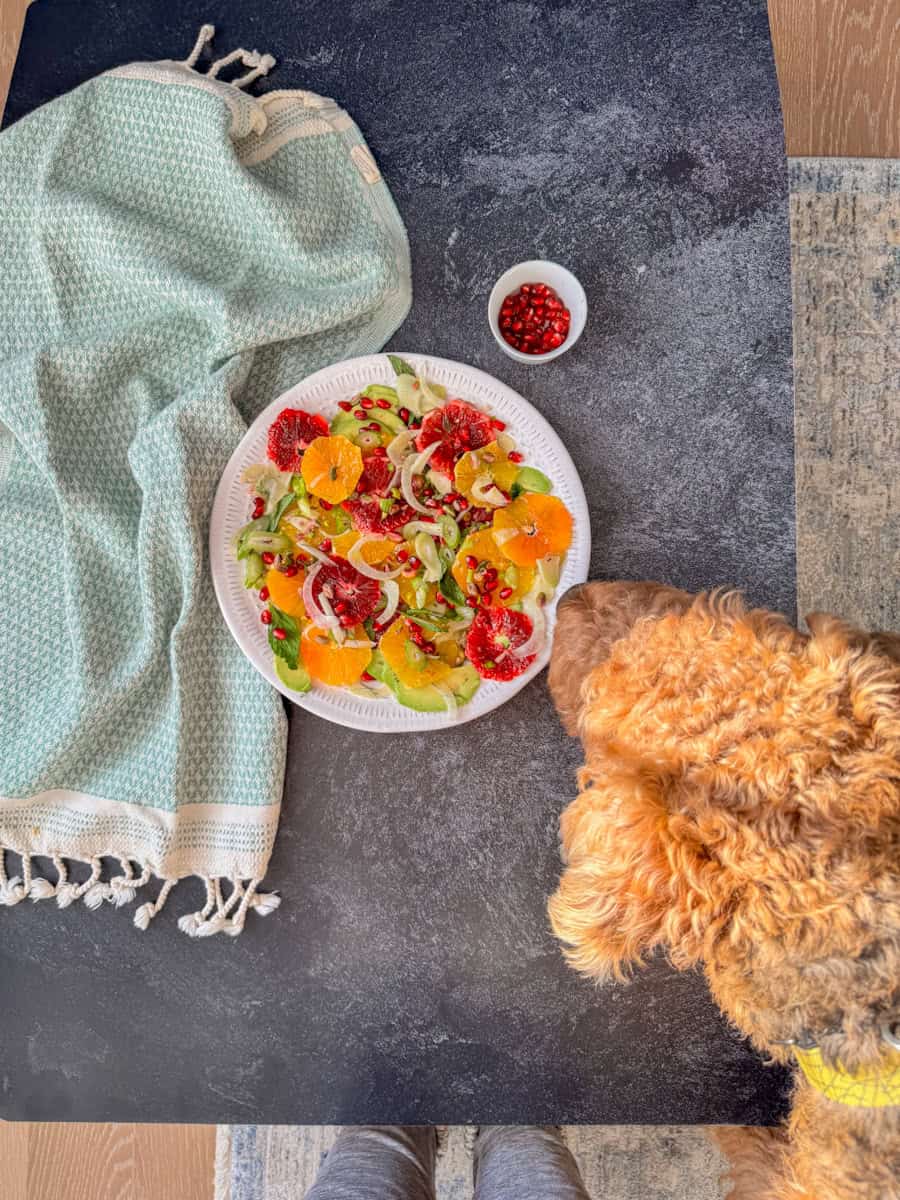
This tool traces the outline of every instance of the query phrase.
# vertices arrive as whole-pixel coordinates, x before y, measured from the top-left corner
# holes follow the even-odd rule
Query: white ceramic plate
[[[256,592],[243,588],[242,565],[233,558],[232,538],[248,518],[248,494],[239,477],[246,466],[266,460],[267,428],[285,406],[320,412],[330,421],[337,411],[337,401],[350,398],[371,383],[393,385],[395,376],[385,353],[351,359],[320,370],[273,401],[254,421],[229,461],[218,487],[211,515],[210,550],[213,583],[224,618],[241,649],[269,683],[296,704],[328,720],[359,730],[387,733],[424,731],[446,728],[452,721],[441,713],[418,713],[389,698],[369,700],[349,691],[317,684],[307,693],[294,693],[277,678]],[[415,354],[400,354],[422,374],[447,388],[450,397],[462,398],[505,421],[527,463],[541,469],[554,483],[554,493],[564,502],[574,519],[573,543],[567,555],[556,596],[586,579],[590,555],[590,534],[588,510],[581,482],[567,451],[547,421],[518,393],[482,371],[457,362]],[[506,702],[547,665],[556,601],[548,607],[548,639],[546,648],[527,672],[509,683],[483,680],[473,699],[460,708],[453,725],[479,717]]]

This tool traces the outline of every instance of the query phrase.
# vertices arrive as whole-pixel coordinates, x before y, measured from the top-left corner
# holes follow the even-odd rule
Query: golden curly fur
[[[702,964],[713,995],[734,1024],[764,1053],[784,1063],[793,1055],[776,1041],[816,1030],[824,1057],[853,1068],[877,1064],[884,1049],[878,1024],[900,1008],[900,638],[867,634],[827,616],[811,616],[808,637],[771,612],[749,611],[737,595],[692,595],[652,583],[596,583],[579,588],[560,604],[549,687],[568,732],[581,736],[585,753],[578,797],[562,815],[561,834],[566,869],[549,906],[551,921],[573,967],[591,977],[620,976],[656,947],[664,947],[679,970]],[[733,1144],[736,1196],[789,1200],[900,1200],[900,1109],[851,1109],[830,1102],[798,1076],[787,1144],[776,1135],[748,1134],[744,1153]],[[780,1157],[776,1183],[765,1179],[775,1153]],[[770,1149],[767,1166],[759,1166],[761,1138]]]

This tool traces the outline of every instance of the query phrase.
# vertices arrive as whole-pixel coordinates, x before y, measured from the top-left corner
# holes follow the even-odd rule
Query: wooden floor
[[[0,1123],[0,1189],[9,1200],[212,1200],[214,1172],[215,1127],[172,1125],[8,1124]]]
[[[790,155],[900,157],[900,0],[768,0],[784,111],[787,150]],[[212,1200],[215,1130],[208,1126],[177,1126],[5,1125],[0,1122],[0,1175],[4,1195],[16,1200]],[[4,105],[27,0],[0,0],[0,114]]]

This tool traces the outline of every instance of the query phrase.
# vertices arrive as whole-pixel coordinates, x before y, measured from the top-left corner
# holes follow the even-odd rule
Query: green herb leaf
[[[389,514],[393,506],[393,500],[390,498],[379,498],[379,505],[382,515],[385,516]]]
[[[440,584],[440,592],[456,607],[465,607],[465,596],[451,572],[447,571],[443,577]]]
[[[428,609],[414,608],[410,608],[403,611],[403,616],[412,619],[418,624],[434,632],[446,632],[446,623],[444,622]]]
[[[271,649],[276,656],[283,659],[289,668],[296,669],[298,664],[300,641],[300,633],[298,624],[296,620],[270,603],[269,610],[272,616],[272,622],[269,627],[268,638]],[[283,639],[279,639],[274,636],[275,629],[283,629],[286,635]]]
[[[294,503],[295,497],[293,493],[290,492],[281,498],[272,513],[270,514],[267,528],[269,532],[275,532],[283,514],[290,505]]]
[[[415,371],[406,361],[399,357],[391,354],[387,355],[396,376],[405,375],[410,375],[415,376]]]

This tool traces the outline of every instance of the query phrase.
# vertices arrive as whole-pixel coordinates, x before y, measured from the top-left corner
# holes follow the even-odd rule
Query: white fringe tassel
[[[33,874],[31,855],[11,847],[0,847],[0,906],[14,906],[26,898],[36,901],[55,898],[59,908],[66,908],[80,898],[89,909],[97,909],[107,902],[118,908],[133,902],[137,894],[152,878],[152,870],[145,865],[136,877],[131,861],[125,854],[112,852],[90,859],[90,876],[79,885],[69,881],[66,862],[60,853],[50,855],[57,875],[57,882]],[[225,880],[231,889],[227,899],[223,897],[221,877],[201,877],[206,887],[206,902],[202,910],[180,917],[178,927],[191,937],[208,937],[220,933],[236,936],[243,930],[247,913],[251,908],[260,916],[267,916],[281,904],[281,897],[276,893],[260,893],[256,890],[261,880],[252,878],[245,883],[239,878]],[[163,880],[156,902],[145,902],[135,911],[133,921],[138,930],[146,930],[155,916],[163,909],[170,893],[180,880],[168,878]],[[119,860],[121,873],[102,882],[102,857]],[[19,854],[22,876],[7,877],[5,858],[7,853]]]
[[[248,51],[243,48],[238,48],[212,63],[207,72],[207,78],[216,78],[221,70],[239,60],[242,65],[251,68],[246,74],[232,81],[232,86],[242,89],[260,77],[266,75],[276,64],[275,58],[269,54],[262,55],[257,51]],[[185,66],[194,69],[205,46],[212,41],[215,34],[215,27],[210,24],[204,24],[199,31],[194,47],[188,57],[183,61]]]

